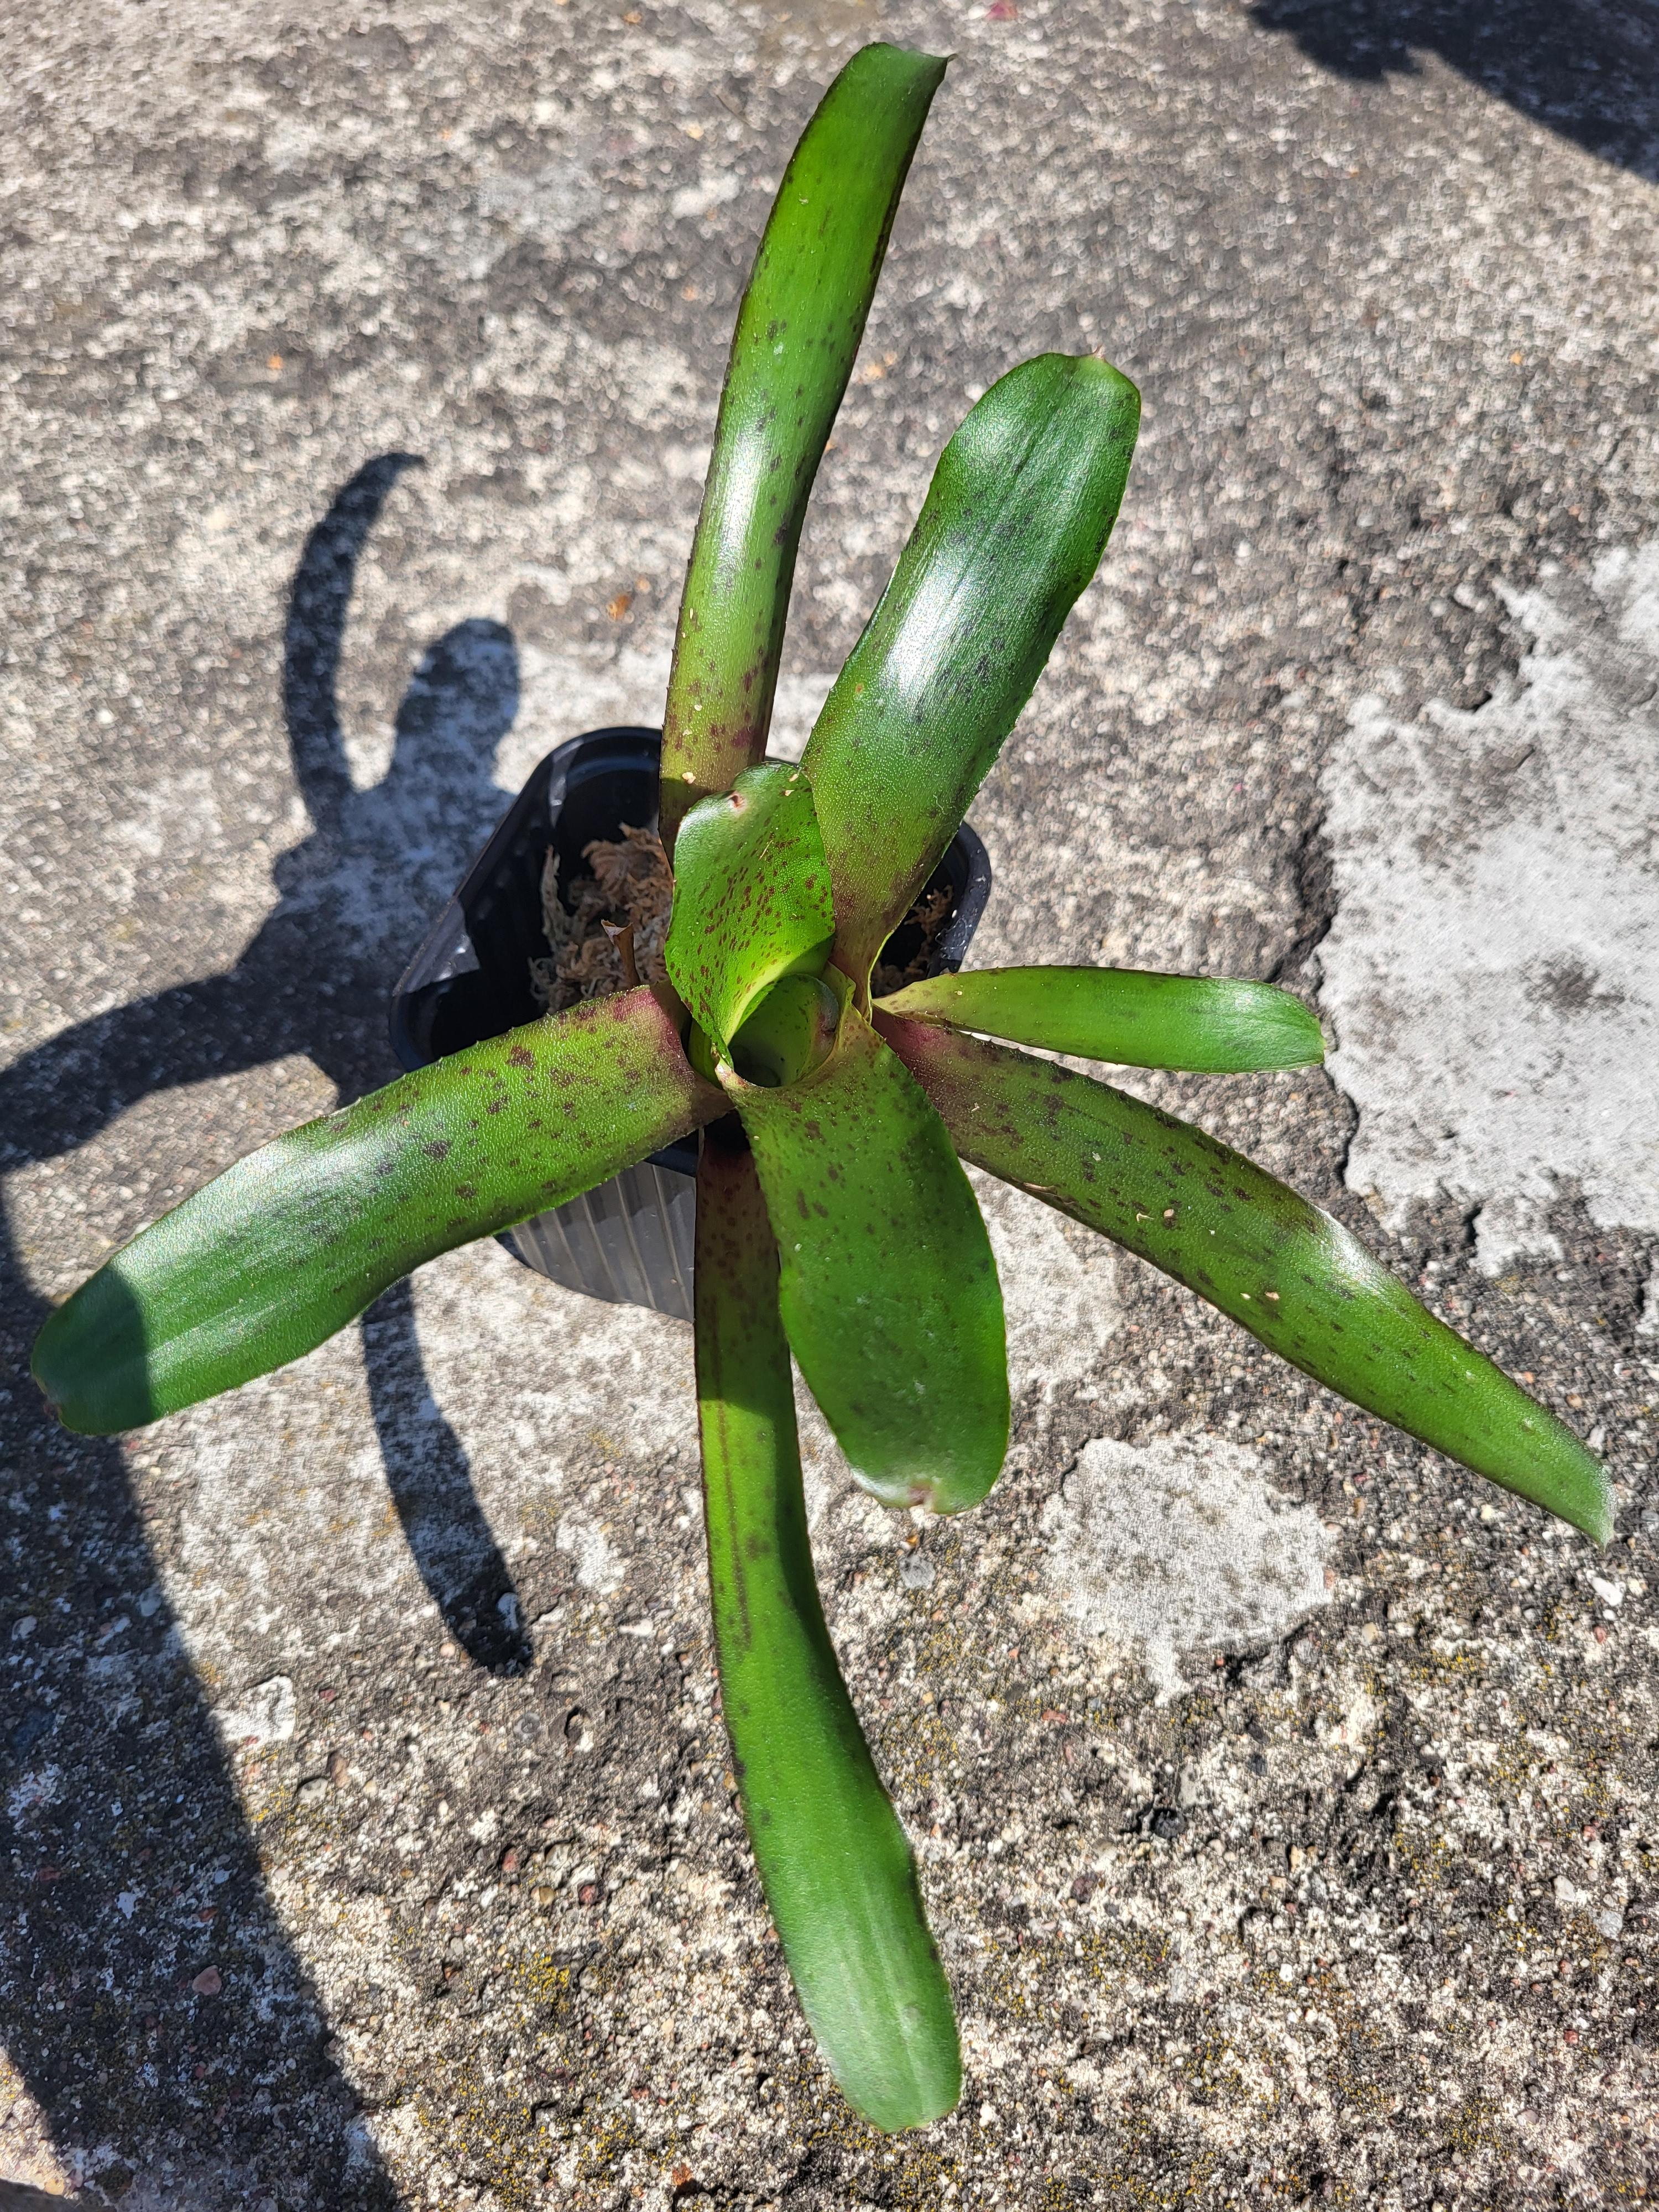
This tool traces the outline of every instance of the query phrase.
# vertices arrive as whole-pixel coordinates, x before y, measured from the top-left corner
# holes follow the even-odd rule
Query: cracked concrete
[[[1089,1636],[1115,1641],[1144,1668],[1161,1703],[1191,1687],[1181,1654],[1261,1649],[1282,1643],[1294,1626],[1328,1600],[1325,1536],[1315,1511],[1289,1504],[1271,1487],[1261,1455],[1227,1440],[1188,1436],[1158,1440],[1142,1448],[1097,1437],[1086,1445],[1041,1517],[1045,1573],[1063,1608]]]
[[[1659,1235],[1659,1121],[1653,1112],[1653,1069],[1659,1065],[1659,541],[1601,554],[1581,583],[1547,563],[1536,589],[1505,595],[1512,619],[1533,641],[1515,676],[1473,713],[1431,703],[1417,723],[1399,724],[1375,696],[1360,698],[1324,776],[1337,913],[1319,951],[1322,999],[1338,1038],[1329,1072],[1360,1111],[1346,1176],[1398,1225],[1414,1204],[1450,1195],[1473,1216],[1477,1265],[1496,1276],[1521,1252],[1563,1255],[1548,1217],[1560,1199],[1577,1197],[1598,1227]]]
[[[1460,1061],[1454,1149],[1419,1115],[1445,1074],[1424,981],[1424,825],[1478,855],[1512,818],[1500,775],[1461,788],[1457,752],[1543,712],[1545,662],[1577,653],[1594,711],[1542,716],[1539,746],[1578,802],[1560,835],[1585,916],[1646,862],[1609,839],[1652,766],[1632,612],[1656,527],[1654,71],[1646,11],[1347,0],[1329,6],[852,0],[331,9],[312,0],[76,0],[0,24],[5,82],[3,922],[5,1899],[0,1960],[0,2181],[159,2212],[336,2208],[1355,2203],[1395,2211],[1642,2202],[1657,2181],[1653,1224],[1635,1147],[1562,1148],[1571,1092],[1537,1085],[1538,1114],[1482,1110],[1487,1063]],[[817,87],[856,43],[881,33],[954,52],[803,545],[779,734],[797,743],[886,575],[940,443],[975,393],[1025,353],[1100,346],[1142,386],[1146,428],[1115,543],[974,814],[998,872],[976,959],[1089,959],[1280,977],[1334,1015],[1339,1076],[1130,1079],[1309,1190],[1608,1455],[1620,1512],[1605,1555],[1324,1396],[1191,1300],[1022,1200],[990,1201],[1014,1322],[1015,1453],[978,1513],[927,1527],[854,1494],[809,1419],[813,1527],[833,1633],[916,1850],[964,2026],[963,2107],[926,2136],[883,2142],[852,2119],[812,2058],[766,1924],[733,1804],[707,1643],[684,1330],[560,1292],[488,1245],[451,1255],[299,1366],[116,1446],[52,1432],[22,1370],[40,1313],[146,1219],[264,1136],[386,1079],[386,992],[511,788],[559,738],[656,712],[732,310],[768,197]],[[1171,1474],[1254,1526],[1319,1529],[1323,1603],[1206,1612],[1203,1543],[1158,1553],[1194,1650],[1076,1617],[1085,1581],[1122,1583],[1106,1499],[1174,1511]],[[1542,1024],[1593,1024],[1601,1095],[1638,1083],[1650,977],[1626,979],[1624,1025],[1586,1004],[1541,936]],[[1478,1263],[1505,1205],[1525,1218],[1493,1275]],[[1358,991],[1399,1065],[1365,1069]],[[1362,782],[1418,747],[1420,786]],[[1067,1513],[1090,1526],[1089,1561],[1067,1571]],[[1384,1142],[1408,1107],[1429,1152]]]

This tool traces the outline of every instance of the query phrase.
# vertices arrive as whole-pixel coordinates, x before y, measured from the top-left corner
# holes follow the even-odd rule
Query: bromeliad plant
[[[867,1751],[825,1627],[809,1554],[791,1378],[792,1352],[859,1480],[886,1503],[958,1512],[984,1498],[1005,1460],[1010,1406],[999,1279],[963,1159],[1041,1197],[1176,1279],[1339,1394],[1605,1540],[1610,1510],[1603,1470],[1569,1431],[1419,1304],[1336,1222],[1213,1138],[1117,1090],[1010,1044],[1137,1066],[1216,1071],[1291,1068],[1322,1058],[1318,1025],[1294,998],[1262,984],[1057,967],[945,975],[872,1000],[875,961],[933,873],[1101,557],[1121,501],[1138,426],[1134,386],[1097,359],[1041,356],[1013,369],[981,398],[949,441],[894,576],[830,696],[799,767],[763,759],[784,620],[806,499],[857,350],[900,191],[944,63],[877,45],[859,52],[827,93],[786,171],[737,323],[666,699],[659,827],[675,872],[665,987],[627,988],[459,1054],[256,1152],[134,1240],[52,1316],[37,1343],[34,1372],[72,1429],[106,1434],[149,1421],[300,1357],[427,1259],[561,1204],[700,1127],[694,1311],[707,1533],[718,1662],[743,1804],[763,1886],[801,2001],[828,2063],[853,2105],[884,2129],[923,2124],[954,2106],[961,2081],[956,2024],[905,1838]]]

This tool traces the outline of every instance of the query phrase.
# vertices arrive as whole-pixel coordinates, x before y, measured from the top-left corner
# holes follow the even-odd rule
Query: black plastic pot
[[[422,943],[392,995],[390,1036],[399,1061],[408,1071],[536,1018],[541,1011],[532,992],[530,962],[549,952],[542,925],[540,880],[550,847],[558,855],[560,884],[567,890],[592,871],[582,855],[589,842],[617,838],[623,826],[655,827],[660,733],[641,726],[594,730],[560,745],[540,762]],[[500,1239],[517,1259],[565,1286],[610,1302],[635,1304],[690,1320],[697,1139],[690,1136],[580,1198],[521,1224]],[[982,842],[963,824],[929,886],[949,885],[955,908],[934,942],[928,973],[953,972],[960,965],[990,893],[991,871]],[[889,957],[904,965],[921,943],[908,923],[892,939]]]

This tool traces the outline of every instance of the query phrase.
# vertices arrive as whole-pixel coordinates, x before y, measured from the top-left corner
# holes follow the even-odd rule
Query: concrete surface
[[[1328,2203],[1402,2208],[1628,2204],[1657,2184],[1653,1338],[1651,628],[1631,633],[1656,532],[1654,6],[1128,5],[837,0],[340,9],[313,0],[69,0],[0,24],[6,629],[3,915],[8,1754],[0,2175],[132,2209]],[[912,1833],[963,2021],[969,2082],[959,2114],[922,2138],[883,2142],[849,2118],[812,2058],[760,1907],[731,1796],[704,1623],[687,1340],[675,1324],[578,1303],[484,1247],[453,1256],[300,1366],[116,1447],[52,1434],[21,1370],[39,1314],[143,1221],[258,1139],[386,1077],[385,991],[506,792],[551,742],[596,720],[655,713],[734,300],[769,191],[817,84],[877,32],[954,52],[803,552],[782,724],[797,739],[887,572],[940,443],[974,393],[1024,353],[1100,345],[1143,386],[1147,427],[1118,539],[975,814],[1000,872],[979,957],[1125,961],[1285,977],[1332,1015],[1337,1076],[1145,1082],[1319,1196],[1609,1454],[1620,1534],[1605,1556],[1277,1369],[1209,1311],[1021,1200],[993,1207],[1016,1324],[1014,1463],[980,1513],[925,1528],[849,1495],[820,1431],[809,1433],[823,1584],[852,1686]],[[1438,968],[1443,895],[1495,952],[1480,1047],[1446,1035],[1468,995]]]
[[[1535,591],[1509,596],[1511,614],[1529,641],[1516,677],[1471,714],[1431,706],[1419,722],[1399,725],[1375,696],[1358,700],[1324,777],[1337,915],[1320,951],[1324,1002],[1340,1042],[1330,1072],[1361,1110],[1346,1179],[1380,1195],[1389,1218],[1403,1223],[1412,1204],[1446,1192],[1468,1206],[1479,1266],[1497,1275],[1517,1252],[1563,1253],[1547,1218],[1559,1194],[1575,1193],[1600,1228],[1659,1234],[1659,1121],[1652,1109],[1659,1038],[1659,539],[1634,554],[1620,548],[1594,561],[1588,579],[1565,580],[1552,562]]]

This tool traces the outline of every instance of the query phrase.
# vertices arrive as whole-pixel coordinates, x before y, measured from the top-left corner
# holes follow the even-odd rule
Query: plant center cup
[[[557,855],[560,893],[567,900],[592,868],[583,855],[592,842],[619,840],[624,825],[656,829],[660,732],[640,726],[592,730],[558,746],[538,763],[424,938],[391,996],[391,1042],[403,1068],[411,1071],[534,1019],[543,1012],[532,988],[531,963],[550,953],[543,926],[541,882],[549,850]],[[498,1240],[523,1264],[577,1292],[691,1320],[697,1139],[694,1133],[562,1206],[534,1216]],[[991,890],[991,870],[983,843],[964,823],[926,889],[949,890],[952,904],[932,945],[925,974],[956,972],[965,955]],[[884,956],[902,967],[921,950],[921,933],[907,921],[890,939]]]

